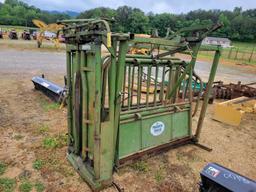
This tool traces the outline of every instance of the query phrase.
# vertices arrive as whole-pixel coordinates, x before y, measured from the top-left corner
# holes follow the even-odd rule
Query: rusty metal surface
[[[256,95],[256,88],[250,86],[256,84],[256,82],[248,84],[242,84],[240,81],[236,84],[232,83],[228,84],[225,84],[221,81],[217,81],[219,82],[215,82],[213,88],[213,94],[215,98],[220,99],[232,99],[237,98],[242,96],[251,97],[255,97]]]
[[[120,167],[130,163],[132,161],[139,159],[143,157],[145,157],[145,155],[155,155],[163,152],[166,151],[170,150],[172,148],[176,148],[183,145],[191,143],[193,143],[193,141],[191,137],[188,137],[180,139],[161,145],[144,151],[138,152],[134,154],[119,160],[118,163],[118,167]]]

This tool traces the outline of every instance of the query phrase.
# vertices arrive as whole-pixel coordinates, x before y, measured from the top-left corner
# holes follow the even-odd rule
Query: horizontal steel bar
[[[193,143],[192,139],[189,135],[188,137],[184,137],[184,138],[171,141],[170,142],[156,147],[150,148],[143,150],[140,151],[130,155],[122,158],[118,161],[118,165],[117,166],[119,167],[124,165],[130,161],[132,161],[140,158],[143,156],[145,157],[146,153],[148,155],[155,155],[168,150],[172,148],[176,148],[183,145],[191,143]]]
[[[132,54],[128,54],[127,53],[126,58],[140,58],[151,59],[155,59],[150,55],[146,55]],[[180,58],[172,57],[162,57],[164,58],[160,58],[160,60],[182,60]]]
[[[179,41],[169,40],[161,38],[146,38],[140,37],[136,37],[131,41],[134,43],[139,43],[154,44],[158,45],[173,46],[178,46],[180,47],[187,46],[187,43],[186,42],[182,43]]]
[[[155,59],[139,58],[126,58],[126,62],[129,63],[144,64],[179,64],[179,65],[184,63],[183,61],[175,60],[167,60]]]
[[[123,119],[124,118],[120,118],[120,124],[124,124],[128,123],[133,122],[136,120],[142,120],[151,118],[156,117],[162,116],[165,115],[177,113],[174,108],[172,111],[170,109],[166,109],[166,110],[155,112],[148,114],[139,114],[137,113],[132,116],[128,117]],[[188,111],[191,109],[189,108],[185,108],[183,109],[179,109],[178,113],[179,112],[183,112]],[[139,116],[140,116],[140,118],[136,118]]]
[[[132,109],[128,111],[123,111],[120,113],[121,115],[133,113],[138,112],[148,111],[157,109],[162,108],[170,107],[186,105],[190,105],[190,103],[188,102],[175,103],[171,104],[162,104],[160,101],[158,106],[151,106],[150,108],[150,105],[147,109],[146,106],[146,102],[145,105],[141,105],[145,108],[137,109]],[[151,104],[153,105],[153,103]]]

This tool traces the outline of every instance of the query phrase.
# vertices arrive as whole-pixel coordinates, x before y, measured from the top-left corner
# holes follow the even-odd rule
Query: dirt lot
[[[60,191],[82,192],[90,191],[89,187],[82,180],[65,159],[66,147],[66,110],[58,107],[39,92],[34,90],[31,80],[32,76],[45,73],[47,78],[63,85],[63,76],[65,72],[65,53],[61,51],[45,50],[39,51],[33,48],[29,48],[32,44],[25,48],[18,44],[9,47],[0,42],[0,168],[0,190],[7,186],[2,184],[8,178],[9,184],[14,186],[14,191],[21,191],[25,188],[33,188],[33,191],[47,191],[51,192]],[[173,192],[198,191],[199,171],[209,162],[216,162],[256,180],[256,117],[252,114],[247,114],[239,127],[228,126],[211,119],[213,111],[213,105],[209,105],[200,142],[214,149],[212,152],[207,152],[193,145],[189,145],[172,150],[161,155],[144,160],[122,168],[114,176],[115,181],[127,191],[152,191]],[[245,73],[241,66],[231,67],[221,64],[218,73],[217,80],[229,80],[235,82],[242,79],[246,82],[256,81],[255,71]],[[210,66],[204,61],[197,71],[205,77]],[[104,191],[115,191],[112,187]],[[192,122],[196,124],[196,117]]]

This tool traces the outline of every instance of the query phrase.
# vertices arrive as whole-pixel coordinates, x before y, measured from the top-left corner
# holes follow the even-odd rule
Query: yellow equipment
[[[134,54],[145,55],[149,55],[150,51],[150,50],[151,49],[138,47],[134,46],[136,47],[131,47],[128,52],[129,54],[133,54],[134,56]],[[135,37],[140,38],[138,37],[145,38],[151,38],[151,35],[145,34],[135,34]]]
[[[40,31],[37,35],[37,42],[38,48],[40,48],[44,39],[48,39],[52,42],[53,42],[56,48],[59,48],[59,44],[60,44],[58,37],[59,36],[48,38],[45,36],[45,32],[48,31],[53,33],[57,33],[57,31],[61,29],[64,26],[55,23],[49,24],[48,25],[45,23],[43,21],[34,19],[34,20],[31,21],[40,29]]]
[[[238,98],[220,103],[217,103],[215,106],[214,116],[213,119],[230,125],[239,126],[241,121],[244,114],[245,113],[256,113],[256,99],[245,97],[240,97]]]

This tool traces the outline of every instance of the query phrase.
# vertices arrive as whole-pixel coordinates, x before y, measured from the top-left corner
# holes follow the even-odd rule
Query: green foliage
[[[33,184],[32,183],[28,181],[25,181],[21,183],[19,187],[19,191],[22,192],[30,192],[32,190],[33,186]]]
[[[60,148],[66,145],[67,143],[67,135],[63,134],[60,134],[54,137],[45,137],[43,140],[43,147],[47,149],[53,149],[58,147],[59,148]]]
[[[45,111],[54,110],[59,109],[59,104],[57,103],[55,103],[47,101],[42,101],[42,107],[44,110]]]
[[[49,137],[47,137],[43,139],[43,147],[47,149],[57,148],[56,147],[58,146],[57,139],[55,138]]]
[[[84,12],[79,15],[78,18],[111,18],[115,17],[116,13],[116,11],[114,9],[102,7],[100,7],[98,8],[92,9]]]
[[[44,97],[39,97],[38,100],[40,104],[40,105],[45,112],[47,112],[51,110],[55,110],[59,109],[60,105],[57,103],[51,101]]]
[[[0,161],[0,175],[3,175],[5,172],[7,168],[7,165],[4,163]]]
[[[146,14],[139,9],[126,6],[121,6],[115,10],[103,7],[94,9],[88,10],[80,14],[77,18],[82,18],[105,17],[110,18],[114,17],[115,21],[112,27],[113,31],[123,32],[142,33],[150,33],[154,29],[158,29],[159,34],[162,38],[165,36],[168,28],[172,31],[177,31],[182,28],[197,25],[206,25],[213,24],[221,21],[224,25],[224,27],[211,35],[216,36],[227,37],[233,40],[246,41],[251,41],[256,40],[256,9],[254,9],[243,11],[241,8],[237,7],[232,11],[211,10],[207,10],[209,11],[198,9],[200,10],[190,11],[189,13],[176,15],[169,13],[156,14],[150,13]]]
[[[45,188],[44,184],[40,182],[36,182],[35,185],[34,185],[37,192],[42,192],[46,189]]]
[[[59,19],[67,19],[71,18],[68,15],[64,14],[51,14],[45,11],[41,11],[41,10],[33,6],[29,6],[29,5],[21,1],[15,0],[6,0],[0,7],[0,24],[7,25],[12,25],[25,26],[34,27],[33,23],[32,22],[33,19],[38,19],[42,20],[47,23],[53,23],[57,21]]]
[[[126,6],[122,6],[115,9],[101,7],[88,10],[81,13],[77,18],[106,18],[116,20],[112,24],[112,30],[118,32],[145,33],[150,34],[153,29],[158,29],[159,36],[164,37],[166,34],[168,28],[174,32],[182,28],[197,25],[213,24],[221,21],[224,25],[224,27],[211,35],[213,36],[227,37],[233,40],[242,41],[256,41],[256,9],[251,9],[243,11],[241,7],[236,7],[233,11],[211,10],[200,10],[191,11],[185,14],[178,14],[164,13],[158,14],[150,13],[146,14],[139,9]],[[33,27],[32,19],[40,19],[47,23],[52,23],[62,19],[67,19],[71,18],[67,14],[50,13],[29,5],[21,1],[15,0],[7,0],[0,5],[0,25],[12,25],[28,26]],[[56,105],[52,105],[45,108],[48,110],[57,106]]]
[[[16,183],[15,179],[5,178],[0,178],[0,191],[3,192],[13,192],[15,187]]]
[[[35,160],[33,163],[33,168],[37,170],[40,170],[43,166],[43,161],[41,160]]]

